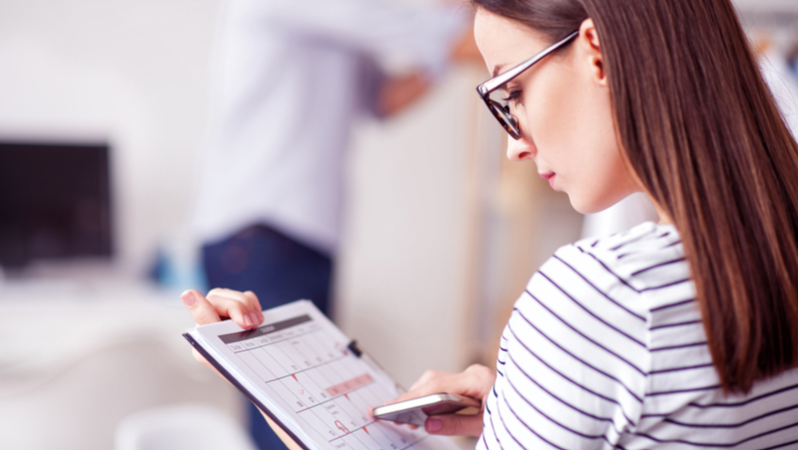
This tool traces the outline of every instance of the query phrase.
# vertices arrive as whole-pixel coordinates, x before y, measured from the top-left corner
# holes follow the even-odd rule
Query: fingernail
[[[244,314],[243,316],[243,320],[246,327],[250,327],[252,326],[252,322],[250,317],[249,314]]]
[[[192,307],[196,303],[196,299],[194,295],[191,291],[184,291],[186,292],[182,293],[180,297],[183,303],[186,307]]]
[[[425,424],[426,431],[430,433],[434,433],[440,431],[442,428],[442,423],[441,421],[436,419],[428,418]]]
[[[262,323],[263,319],[260,320],[259,318],[259,314],[255,313],[251,313],[250,315],[251,315],[253,323],[255,326],[259,326]]]

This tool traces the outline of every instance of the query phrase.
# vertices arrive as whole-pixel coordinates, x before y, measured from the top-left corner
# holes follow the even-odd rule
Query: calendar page
[[[230,320],[191,329],[184,335],[214,366],[302,446],[309,449],[375,450],[455,450],[459,448],[449,438],[428,435],[421,429],[412,430],[408,427],[374,419],[369,414],[369,409],[397,397],[402,391],[392,379],[366,355],[361,354],[346,336],[309,301],[299,301],[264,311],[264,322],[256,329],[244,330]]]

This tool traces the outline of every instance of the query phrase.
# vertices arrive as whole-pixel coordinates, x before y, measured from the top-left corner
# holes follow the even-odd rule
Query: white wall
[[[392,374],[407,387],[426,369],[463,370],[468,350],[460,342],[468,307],[466,303],[469,212],[467,193],[469,166],[472,157],[467,140],[473,136],[468,128],[477,110],[479,98],[474,94],[475,70],[461,67],[453,71],[418,105],[385,123],[367,124],[359,129],[350,166],[348,210],[342,254],[338,269],[337,318],[346,333],[359,341]]]

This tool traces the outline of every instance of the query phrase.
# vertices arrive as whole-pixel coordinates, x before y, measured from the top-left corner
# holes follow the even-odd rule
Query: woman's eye
[[[515,91],[509,92],[507,97],[503,98],[504,101],[508,103],[518,103],[521,95],[521,91],[517,90]]]

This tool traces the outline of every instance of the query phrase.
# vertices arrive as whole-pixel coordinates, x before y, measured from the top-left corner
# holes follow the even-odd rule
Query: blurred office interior
[[[197,245],[187,229],[194,195],[200,182],[197,168],[208,115],[210,57],[219,0],[66,0],[29,0],[0,2],[0,393],[0,447],[18,449],[124,449],[121,437],[142,412],[190,404],[211,409],[241,424],[244,400],[233,388],[193,360],[181,333],[194,324],[177,296],[185,288],[207,289],[200,270]],[[367,118],[358,124],[349,157],[343,241],[336,268],[333,320],[403,385],[408,386],[426,369],[459,371],[472,363],[493,364],[500,331],[528,278],[556,248],[585,236],[613,231],[647,218],[646,207],[637,202],[610,215],[587,218],[573,211],[565,195],[551,191],[532,164],[512,164],[504,158],[505,136],[475,94],[474,87],[488,76],[484,67],[454,64],[424,100],[385,122]],[[797,2],[790,0],[735,0],[736,5],[788,122],[797,130]],[[42,232],[14,229],[11,216],[36,206],[55,209],[43,214]],[[392,0],[430,5],[434,0]]]

